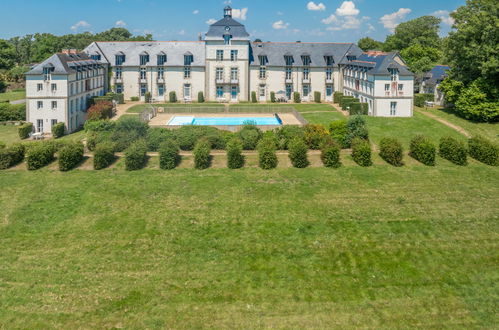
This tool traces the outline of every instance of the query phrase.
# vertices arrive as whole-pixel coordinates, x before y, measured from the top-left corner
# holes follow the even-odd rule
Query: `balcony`
[[[164,84],[165,83],[165,79],[163,78],[157,78],[157,83],[160,84]]]
[[[333,84],[333,79],[331,78],[326,78],[325,82],[327,83],[325,84]]]
[[[293,79],[289,78],[286,78],[285,81],[286,84],[292,84],[293,83]]]
[[[120,77],[115,77],[115,83],[119,84],[123,83],[123,79]]]
[[[302,83],[305,84],[310,84],[311,82],[310,78],[303,78]]]
[[[233,79],[231,79],[230,82],[232,85],[236,85],[239,84],[239,79],[237,78]]]
[[[225,84],[225,79],[221,78],[222,79],[216,78],[218,79],[215,79],[216,84]]]
[[[142,84],[147,84],[147,79],[145,78],[139,78],[139,83]]]

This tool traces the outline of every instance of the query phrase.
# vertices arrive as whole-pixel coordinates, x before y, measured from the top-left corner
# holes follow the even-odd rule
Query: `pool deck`
[[[149,123],[150,126],[168,127],[167,124],[173,117],[178,116],[192,116],[200,118],[205,117],[250,117],[273,118],[275,114],[267,113],[257,113],[253,114],[249,113],[229,113],[231,114],[223,113],[216,113],[212,114],[206,113],[201,114],[193,113],[185,114],[187,113],[177,113],[179,114],[171,113],[158,113],[158,115],[152,119]],[[278,113],[283,125],[302,125],[300,121],[296,117],[293,113]]]

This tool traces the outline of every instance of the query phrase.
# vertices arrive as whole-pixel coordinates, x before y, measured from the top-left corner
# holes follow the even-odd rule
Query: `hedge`
[[[343,93],[339,92],[334,92],[333,97],[333,99],[334,103],[339,104],[341,103],[341,100],[343,96]]]
[[[369,136],[365,121],[363,117],[359,116],[353,116],[348,119],[347,125],[348,131],[345,141],[345,146],[350,147],[353,140],[353,139],[357,137],[363,139],[368,140]]]
[[[4,103],[0,103],[0,122],[5,121],[24,121],[26,118],[26,105],[24,104],[11,104],[7,101]]]
[[[95,170],[103,169],[109,166],[113,163],[115,159],[114,150],[115,147],[113,143],[107,142],[98,144],[95,148],[93,165]]]
[[[242,142],[237,138],[232,138],[227,144],[227,167],[231,169],[235,169],[242,168],[244,165],[244,157],[242,154]]]
[[[289,158],[293,166],[297,168],[306,168],[310,164],[308,160],[307,154],[308,148],[303,139],[299,138],[295,138],[290,142],[289,147]]]
[[[499,166],[499,146],[484,138],[480,136],[476,136],[468,140],[469,155],[473,158],[485,164],[493,166]]]
[[[425,105],[425,101],[428,101],[433,102],[434,100],[434,95],[432,94],[414,94],[414,102],[415,106],[422,107],[426,106]]]
[[[204,103],[205,101],[204,95],[202,91],[201,91],[199,92],[198,93],[198,103]]]
[[[15,165],[19,164],[24,159],[25,151],[25,146],[19,143],[13,145],[8,148],[0,148],[0,169],[6,169]]]
[[[28,170],[35,170],[45,166],[52,162],[54,160],[54,156],[55,148],[53,143],[45,142],[39,143],[34,143],[28,146],[26,153],[26,162]]]
[[[131,101],[135,102],[140,100],[140,98],[136,96],[132,97],[131,96]]]
[[[275,92],[272,91],[270,94],[270,97],[271,103],[275,103],[276,101]]]
[[[371,152],[371,147],[368,141],[357,137],[352,140],[352,157],[355,162],[360,166],[367,167],[372,165]]]
[[[349,144],[347,138],[348,132],[347,121],[345,120],[337,120],[330,123],[329,129],[331,137],[340,144],[341,148],[345,149],[349,147]]]
[[[301,103],[301,96],[299,92],[294,92],[293,95],[293,99],[294,103]]]
[[[19,136],[21,139],[25,139],[29,137],[30,134],[33,130],[33,124],[31,123],[26,123],[19,126],[18,131]]]
[[[65,132],[65,124],[62,122],[60,122],[52,126],[52,136],[55,138],[59,138],[63,136]]]
[[[253,125],[245,125],[240,131],[236,133],[237,137],[242,141],[244,150],[255,150],[257,146],[258,142],[259,142],[263,135],[262,131],[257,127]]]
[[[341,148],[337,141],[336,141],[331,138],[326,140],[322,147],[321,159],[325,167],[333,168],[337,168],[341,167],[340,154]]]
[[[455,164],[463,166],[467,165],[467,156],[468,152],[466,148],[465,144],[451,137],[441,137],[439,145],[439,155],[443,158],[448,160]]]
[[[195,168],[201,170],[206,169],[210,167],[211,159],[210,153],[211,149],[211,145],[207,139],[200,139],[196,144],[196,145],[193,151],[194,157],[194,164]]]
[[[125,168],[129,171],[142,169],[145,165],[147,161],[147,147],[145,141],[140,140],[133,143],[126,149],[125,154]]]
[[[259,153],[259,165],[261,169],[269,170],[277,167],[278,163],[278,159],[276,153],[276,147],[274,143],[271,139],[262,139],[259,143],[257,148]]]
[[[108,119],[112,117],[113,115],[113,105],[112,101],[106,100],[103,101],[101,100],[90,106],[87,112],[87,120],[99,120]]]
[[[251,102],[253,103],[257,103],[257,95],[255,91],[252,91],[251,94]]]
[[[317,91],[315,91],[314,94],[314,102],[317,103],[321,103],[321,93]]]
[[[159,154],[160,168],[165,170],[169,170],[173,169],[178,165],[180,161],[179,148],[178,144],[172,139],[169,139],[162,143],[159,148]]]
[[[84,145],[80,142],[68,144],[60,149],[58,153],[58,157],[59,169],[61,171],[68,171],[74,168],[83,160],[84,152]]]
[[[289,144],[294,138],[299,138],[304,139],[304,129],[300,126],[288,125],[284,125],[274,130],[277,141],[277,148],[280,150],[288,150]]]
[[[145,103],[150,103],[152,98],[152,96],[150,92],[146,92],[144,96]]]
[[[341,98],[341,102],[340,105],[342,109],[343,110],[347,110],[347,107],[349,107],[350,103],[358,101],[357,99],[351,96],[344,96]]]
[[[171,130],[161,127],[150,127],[147,132],[146,140],[147,142],[148,151],[159,151],[160,146],[163,142],[175,139],[175,133]],[[193,146],[195,142],[194,140]]]
[[[177,101],[177,96],[175,91],[171,91],[169,94],[169,102],[172,103],[176,103]]]
[[[435,166],[436,149],[435,145],[426,137],[421,135],[418,135],[413,138],[410,143],[410,150],[409,155],[420,162],[426,165],[431,166]]]
[[[388,163],[394,166],[403,166],[403,149],[401,143],[397,139],[391,138],[383,138],[380,142],[380,153],[381,158],[385,160]]]
[[[368,105],[367,103],[355,102],[351,102],[350,105],[349,115],[353,116],[354,115],[368,115]]]
[[[304,137],[305,141],[309,148],[315,150],[319,150],[325,140],[329,134],[325,127],[320,124],[309,124],[304,126]]]

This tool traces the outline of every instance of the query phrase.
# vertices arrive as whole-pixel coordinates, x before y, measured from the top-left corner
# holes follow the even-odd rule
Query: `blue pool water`
[[[190,125],[209,126],[236,126],[248,124],[263,125],[261,126],[276,125],[274,126],[282,125],[282,121],[276,116],[270,117],[204,117],[182,116],[175,116],[168,122],[168,126]]]

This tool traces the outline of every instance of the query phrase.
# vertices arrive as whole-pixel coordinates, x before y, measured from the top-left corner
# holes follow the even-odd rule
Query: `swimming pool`
[[[276,115],[272,117],[232,117],[228,116],[224,117],[205,117],[183,116],[175,116],[166,124],[169,126],[198,125],[199,126],[238,126],[247,124],[251,124],[265,126],[278,126],[282,125],[281,119]]]

